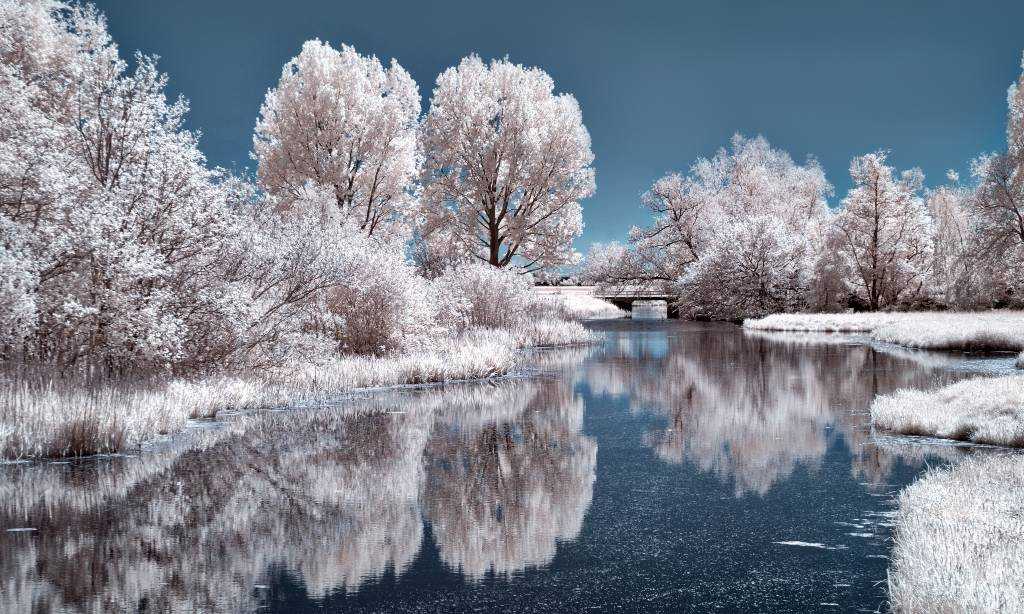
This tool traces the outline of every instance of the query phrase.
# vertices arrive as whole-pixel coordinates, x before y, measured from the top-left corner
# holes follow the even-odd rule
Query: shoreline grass
[[[1024,454],[997,454],[971,457],[950,468],[935,469],[901,492],[896,520],[893,555],[888,575],[890,605],[893,612],[922,613],[975,612],[1018,612],[1024,602],[1024,488]]]
[[[624,318],[628,315],[626,311],[605,300],[593,295],[593,286],[536,286],[533,291],[538,295],[557,303],[557,309],[564,318],[576,320]]]
[[[541,319],[514,332],[484,329],[472,330],[435,348],[396,356],[378,357],[346,357],[281,370],[195,378],[163,378],[135,385],[40,378],[30,381],[19,377],[0,379],[0,460],[76,457],[132,450],[157,437],[181,431],[190,419],[214,417],[219,411],[244,410],[322,403],[358,390],[494,378],[510,374],[518,365],[523,347],[560,347],[592,343],[600,338],[577,322]]]
[[[1024,375],[975,378],[955,383],[933,391],[903,389],[891,394],[877,397],[872,403],[870,410],[873,425],[880,430],[907,435],[928,436],[974,443],[1013,447],[1024,447]]]
[[[751,330],[800,332],[865,333],[876,341],[920,349],[958,351],[999,352],[1024,352],[1024,311],[991,311],[986,312],[889,312],[810,314],[774,314],[758,319],[748,319],[743,322],[743,327]]]

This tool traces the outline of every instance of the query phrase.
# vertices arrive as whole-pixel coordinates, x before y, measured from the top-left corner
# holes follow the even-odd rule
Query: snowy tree
[[[921,299],[927,291],[927,275],[932,256],[931,235],[931,219],[919,193],[923,183],[923,174],[917,169],[903,172],[899,177],[894,176],[894,169],[886,164],[887,153],[880,151],[853,158],[850,169],[854,185],[843,202],[842,210],[836,215],[835,224],[839,249],[849,268],[848,285],[868,309],[875,310],[905,305]]]
[[[414,183],[420,168],[416,133],[420,111],[419,88],[406,71],[394,60],[386,70],[375,57],[364,57],[345,44],[338,51],[317,39],[305,42],[300,53],[285,65],[277,87],[268,91],[260,112],[253,144],[261,186],[288,208],[299,202],[325,202],[318,198],[307,198],[310,192],[323,191],[329,195],[331,207],[322,213],[357,224],[368,235],[397,232],[396,226],[409,214],[416,199]]]
[[[981,245],[977,230],[977,222],[972,215],[969,203],[972,192],[956,184],[959,178],[954,171],[949,171],[948,176],[954,184],[927,191],[925,198],[926,205],[933,221],[932,232],[932,243],[933,259],[930,273],[932,290],[935,300],[944,305],[952,307],[967,308],[991,303],[990,284],[985,282],[983,262],[978,256]]]
[[[623,266],[623,260],[627,257],[627,247],[621,243],[614,241],[609,243],[595,243],[591,245],[583,261],[580,273],[581,280],[587,284],[600,284],[614,279],[617,273]]]
[[[4,251],[27,263],[19,289],[32,280],[36,315],[30,339],[6,351],[70,364],[84,358],[112,365],[166,363],[185,360],[203,327],[231,317],[233,300],[219,286],[218,264],[234,233],[234,216],[219,172],[209,170],[192,134],[180,127],[188,107],[184,101],[168,102],[164,94],[166,80],[149,57],[139,56],[131,73],[107,34],[104,20],[93,8],[46,2],[2,2],[3,27],[0,31],[3,86],[0,93],[0,214],[21,245],[4,244]]]
[[[979,255],[993,272],[993,283],[998,286],[997,292],[1015,303],[1024,299],[1024,213],[1024,74],[1008,90],[1007,148],[1005,153],[984,155],[973,161],[972,171],[978,182],[974,197],[967,202],[977,223],[982,240]]]
[[[805,165],[796,164],[786,152],[772,148],[764,137],[749,139],[736,134],[729,149],[721,149],[713,158],[697,160],[686,177],[676,172],[659,179],[643,197],[643,203],[654,215],[652,226],[631,231],[632,250],[622,257],[617,272],[607,276],[615,283],[664,284],[680,281],[681,301],[686,311],[711,317],[739,318],[749,309],[754,313],[773,305],[780,309],[797,309],[796,297],[805,291],[814,262],[810,256],[819,252],[829,215],[826,200],[832,189],[816,161],[810,158]]]
[[[731,139],[731,150],[722,149],[711,159],[698,159],[687,176],[674,173],[659,179],[643,197],[643,204],[655,215],[652,227],[633,230],[633,241],[642,249],[653,249],[661,253],[661,268],[666,276],[678,276],[686,266],[699,258],[720,224],[763,214],[772,215],[794,230],[804,231],[804,225],[816,223],[827,211],[826,198],[832,190],[817,162],[810,158],[805,165],[796,165],[786,152],[772,148],[764,137],[749,139],[737,134]]]
[[[692,317],[725,320],[741,320],[746,317],[760,317],[772,313],[799,310],[806,302],[812,268],[811,245],[776,218],[762,215],[725,222],[707,243],[701,257],[680,277],[678,287],[680,312]]]
[[[530,270],[574,263],[578,256],[573,250],[571,241],[582,232],[581,200],[591,195],[595,189],[590,140],[577,102],[571,94],[555,94],[553,80],[542,70],[495,59],[489,65],[473,54],[440,75],[421,131],[425,155],[424,218],[428,243],[435,233],[451,230],[462,252],[499,267],[514,265]]]

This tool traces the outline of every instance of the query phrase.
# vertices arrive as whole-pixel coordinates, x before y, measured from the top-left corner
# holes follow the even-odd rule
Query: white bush
[[[737,320],[747,316],[763,316],[774,312],[795,310],[802,307],[809,293],[812,262],[810,257],[811,247],[806,237],[777,219],[767,216],[755,216],[727,222],[710,234],[706,248],[701,257],[689,267],[679,281],[680,311],[692,317],[706,317],[714,319]]]
[[[531,278],[510,269],[499,268],[483,263],[468,263],[448,270],[434,281],[435,289],[441,306],[439,310],[441,322],[455,330],[464,330],[471,327],[480,327],[504,329],[515,328],[539,309],[543,308],[542,300],[534,295]]]

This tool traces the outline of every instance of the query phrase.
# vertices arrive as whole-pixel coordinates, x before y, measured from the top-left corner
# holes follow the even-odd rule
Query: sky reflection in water
[[[538,610],[564,609],[797,611],[875,609],[883,600],[892,495],[921,471],[926,458],[938,463],[964,453],[957,448],[873,442],[865,411],[874,395],[905,387],[932,387],[964,376],[963,361],[951,356],[863,346],[840,337],[749,334],[731,325],[629,321],[597,324],[608,336],[602,348],[539,352],[531,359],[539,377],[366,397],[329,409],[264,412],[215,429],[197,429],[143,456],[0,467],[0,611],[269,611],[477,609]]]

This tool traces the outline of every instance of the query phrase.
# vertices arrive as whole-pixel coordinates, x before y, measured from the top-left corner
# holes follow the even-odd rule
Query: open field
[[[573,345],[595,341],[595,335],[576,322],[541,320],[514,333],[492,330],[472,330],[431,350],[390,357],[346,357],[290,369],[192,379],[176,378],[129,384],[89,385],[73,379],[31,378],[16,377],[0,378],[0,458],[13,459],[48,457],[54,458],[116,452],[135,448],[154,437],[181,430],[191,418],[213,417],[218,411],[323,403],[342,394],[361,389],[479,379],[507,375],[517,367],[521,347]]]
[[[932,391],[902,389],[893,394],[876,397],[871,406],[872,421],[876,428],[900,434],[930,436],[986,444],[1017,447],[1024,447],[1024,374],[990,378],[977,378],[960,382]]]
[[[560,302],[566,316],[577,319],[622,318],[628,313],[609,302],[594,296],[593,292],[594,286],[538,286],[533,290],[542,296],[549,297]]]
[[[1024,456],[1017,454],[979,456],[968,459],[951,468],[932,471],[900,493],[893,554],[888,578],[891,608],[896,612],[930,613],[973,612],[1020,612],[1024,599]]]
[[[748,329],[782,331],[867,333],[873,340],[922,349],[976,351],[1008,351],[1021,352],[1024,348],[1024,311],[990,311],[986,312],[896,312],[812,314],[773,314],[763,318],[744,321],[743,326]]]

